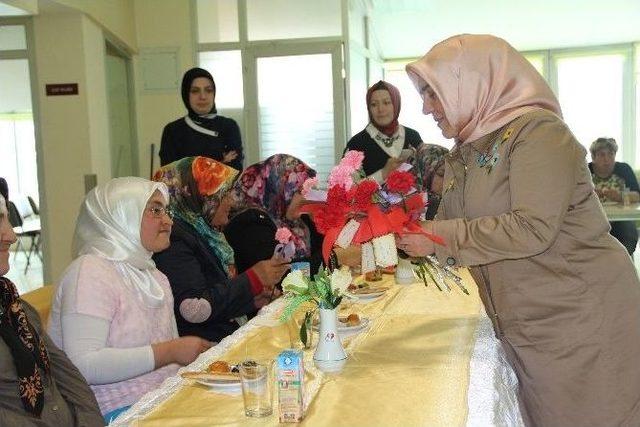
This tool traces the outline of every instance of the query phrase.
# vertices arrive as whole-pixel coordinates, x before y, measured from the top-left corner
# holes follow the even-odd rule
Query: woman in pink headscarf
[[[597,199],[585,159],[586,153],[561,118],[560,107],[551,90],[527,60],[502,39],[486,35],[458,35],[435,45],[423,58],[407,66],[407,72],[424,99],[423,112],[433,116],[445,137],[454,138],[457,144],[446,158],[443,195],[436,221],[426,222],[423,227],[444,239],[445,245],[439,246],[417,234],[398,239],[398,246],[413,257],[434,253],[446,265],[471,267],[487,312],[492,319],[496,333],[519,380],[519,402],[524,421],[528,426],[640,426],[640,367],[636,361],[640,352],[640,285],[632,261],[622,246],[608,233],[609,225]]]
[[[366,175],[370,176],[380,183],[384,181],[389,172],[393,171],[406,159],[402,158],[402,150],[408,150],[417,149],[422,140],[418,132],[410,128],[400,125],[398,121],[401,103],[399,90],[389,82],[379,81],[368,89],[366,96],[367,107],[369,118],[369,122],[365,129],[352,137],[347,144],[345,151],[355,150],[364,152],[365,156],[363,163],[363,168]]]

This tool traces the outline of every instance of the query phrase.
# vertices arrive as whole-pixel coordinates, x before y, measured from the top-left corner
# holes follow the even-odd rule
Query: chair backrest
[[[14,227],[18,227],[23,225],[23,220],[21,215],[13,201],[8,201],[7,206],[9,216],[9,220],[13,228]]]
[[[31,196],[27,196],[28,200],[33,212],[35,215],[39,215],[39,208],[35,201]]]
[[[11,196],[11,201],[15,203],[15,205],[23,220],[33,215],[34,213],[31,206],[27,196],[20,193],[16,193]]]

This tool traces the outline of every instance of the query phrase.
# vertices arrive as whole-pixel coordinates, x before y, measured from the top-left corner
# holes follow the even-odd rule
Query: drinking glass
[[[264,417],[272,414],[273,410],[272,400],[273,376],[273,361],[258,361],[249,359],[240,363],[239,369],[240,373],[244,404],[246,417]]]

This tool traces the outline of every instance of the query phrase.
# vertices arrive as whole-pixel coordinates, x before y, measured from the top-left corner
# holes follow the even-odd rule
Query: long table
[[[619,203],[613,204],[606,203],[603,208],[607,217],[610,222],[623,221],[636,221],[640,220],[640,203],[631,204],[627,206],[625,206]]]
[[[305,369],[305,397],[306,415],[301,424],[311,426],[491,426],[522,426],[515,394],[517,383],[513,372],[505,362],[501,348],[493,333],[490,322],[482,308],[475,285],[467,271],[461,271],[471,295],[465,295],[457,289],[447,292],[439,292],[433,284],[425,288],[423,284],[395,285],[391,276],[385,276],[385,285],[391,285],[389,291],[375,301],[342,303],[342,312],[356,312],[370,320],[369,325],[360,333],[343,339],[348,355],[347,363],[341,374],[325,375],[316,369],[312,363],[313,349],[304,351]],[[278,425],[277,400],[274,399],[274,415],[260,419],[251,419],[244,416],[242,396],[219,394],[189,380],[176,376],[166,380],[160,388],[146,395],[134,406],[114,421],[111,425],[158,426]],[[279,300],[264,308],[261,314],[205,353],[183,371],[200,371],[215,360],[238,361],[248,357],[260,359],[275,358],[279,352],[290,346],[289,329],[277,320],[284,302]]]

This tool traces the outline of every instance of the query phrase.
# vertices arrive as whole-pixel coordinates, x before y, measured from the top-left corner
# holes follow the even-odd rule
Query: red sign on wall
[[[60,84],[45,84],[46,90],[46,96],[78,95],[78,83],[64,83]]]

